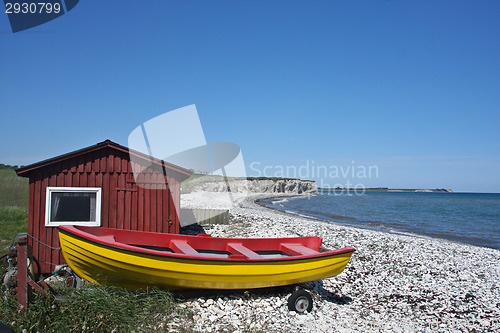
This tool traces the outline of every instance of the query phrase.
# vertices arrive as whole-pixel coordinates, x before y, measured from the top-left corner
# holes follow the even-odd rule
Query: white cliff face
[[[229,187],[230,191],[236,193],[278,193],[301,194],[308,193],[312,194],[317,192],[317,185],[315,181],[302,180],[296,179],[280,179],[276,180],[270,179],[231,179],[226,182],[224,181],[206,181],[193,183],[184,185],[182,189],[184,193],[189,192],[198,192],[202,191],[209,192],[227,192]]]

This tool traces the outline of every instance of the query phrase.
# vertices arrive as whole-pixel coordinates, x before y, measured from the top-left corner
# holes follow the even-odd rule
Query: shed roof
[[[104,141],[88,147],[77,150],[38,162],[17,169],[16,172],[19,176],[29,177],[30,173],[34,171],[63,161],[72,158],[82,155],[88,154],[95,151],[107,148],[109,148],[132,155],[141,159],[146,163],[152,163],[165,168],[167,174],[181,181],[190,177],[192,173],[191,171],[184,168],[158,159],[151,156],[118,144],[108,139]]]

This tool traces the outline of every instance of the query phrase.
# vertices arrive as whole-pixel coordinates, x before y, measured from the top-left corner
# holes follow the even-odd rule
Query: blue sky
[[[500,192],[500,1],[185,1],[109,2],[86,0],[65,15],[38,27],[12,34],[6,14],[0,14],[1,106],[0,163],[27,164],[110,139],[126,146],[129,133],[142,123],[165,112],[195,103],[208,141],[225,141],[240,144],[250,175],[259,175],[267,165],[267,175],[274,175],[280,168],[309,168],[308,178],[312,178],[311,165],[337,169],[377,167],[377,175],[315,179],[329,185],[361,184],[368,186],[419,188],[451,188],[457,191]]]

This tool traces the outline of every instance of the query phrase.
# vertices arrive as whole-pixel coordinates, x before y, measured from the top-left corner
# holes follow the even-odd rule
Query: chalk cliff
[[[292,179],[260,179],[262,178],[253,179],[235,178],[237,179],[219,180],[206,180],[200,179],[193,182],[186,182],[182,184],[182,193],[186,193],[202,191],[213,192],[227,192],[229,187],[229,191],[239,193],[244,193],[248,192],[253,193],[282,193],[299,194],[308,193],[312,194],[317,192],[317,185],[315,181]]]

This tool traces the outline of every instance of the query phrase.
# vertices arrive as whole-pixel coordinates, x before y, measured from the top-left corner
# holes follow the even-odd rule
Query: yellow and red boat
[[[129,289],[145,289],[152,286],[157,286],[172,289],[246,289],[270,287],[303,283],[335,276],[343,271],[355,250],[352,246],[330,251],[322,247],[322,239],[317,237],[271,238],[221,238],[204,235],[195,236],[134,231],[96,227],[72,226],[59,226],[59,237],[63,255],[70,268],[82,278],[98,284],[114,284]]]

